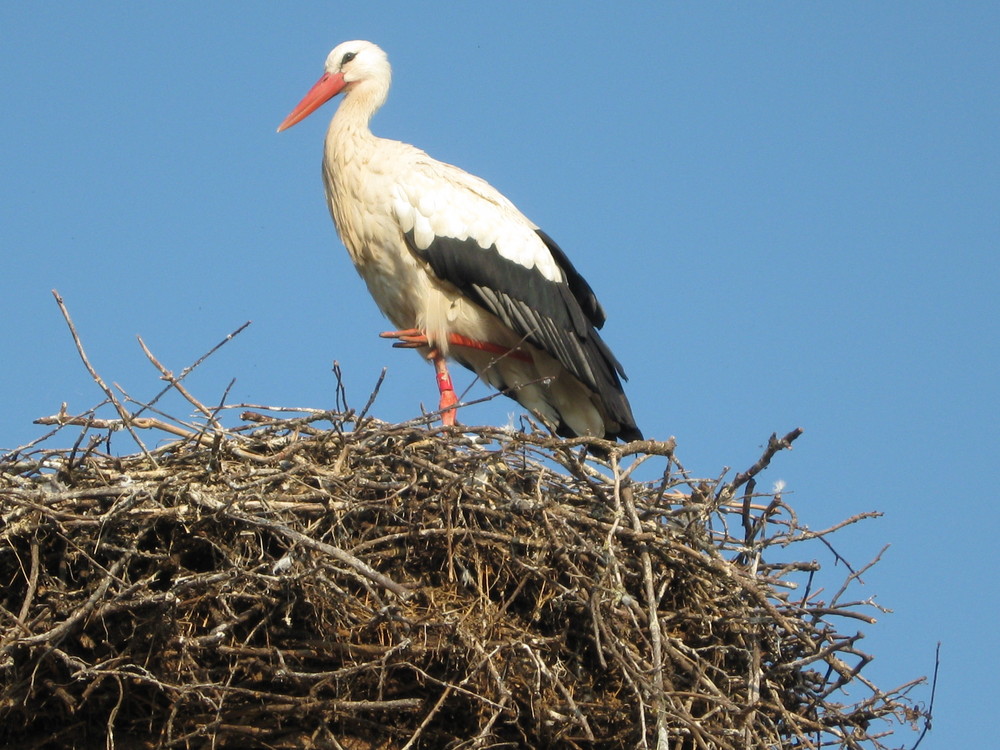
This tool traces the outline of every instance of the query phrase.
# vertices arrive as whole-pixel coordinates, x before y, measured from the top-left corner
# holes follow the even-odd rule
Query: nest
[[[727,481],[694,479],[679,465],[672,441],[620,445],[487,428],[430,428],[417,424],[392,425],[350,414],[317,413],[295,418],[246,412],[239,427],[224,429],[213,422],[167,445],[120,458],[100,451],[104,437],[59,450],[31,447],[0,460],[0,745],[24,748],[577,748],[880,748],[899,723],[918,723],[924,715],[906,695],[920,680],[883,692],[861,674],[871,657],[858,649],[857,623],[873,623],[872,602],[842,601],[862,570],[850,570],[844,585],[820,588],[819,565],[789,553],[839,529],[808,530],[778,491],[757,493],[754,479],[799,433],[772,439],[758,463]],[[101,427],[60,415],[55,422]]]

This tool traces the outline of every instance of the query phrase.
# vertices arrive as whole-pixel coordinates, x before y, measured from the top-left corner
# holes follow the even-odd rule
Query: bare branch
[[[148,458],[152,459],[148,451],[131,426],[132,416],[117,399],[113,392],[107,385],[91,364],[63,299],[54,288],[52,293],[69,329],[78,353],[84,365],[91,377],[106,395],[109,401],[115,408],[121,418],[123,426],[128,430],[136,443]]]

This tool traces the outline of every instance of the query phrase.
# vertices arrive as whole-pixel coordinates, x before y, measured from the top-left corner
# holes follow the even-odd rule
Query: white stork
[[[399,330],[381,334],[398,340],[397,346],[416,348],[435,364],[443,423],[454,424],[457,400],[444,358],[451,357],[534,413],[559,434],[631,439],[641,438],[621,383],[624,371],[596,330],[604,324],[605,314],[591,288],[558,245],[489,184],[408,144],[376,137],[369,130],[370,119],[387,99],[392,72],[385,52],[367,40],[341,43],[327,56],[324,74],[278,128],[279,132],[299,122],[341,91],[344,95],[326,134],[323,173],[329,207],[339,235],[378,306]]]

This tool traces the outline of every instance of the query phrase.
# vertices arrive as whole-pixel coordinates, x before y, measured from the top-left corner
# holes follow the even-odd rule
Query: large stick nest
[[[754,476],[799,434],[774,438],[757,464],[728,482],[695,480],[677,463],[672,443],[603,444],[606,459],[587,457],[581,442],[486,428],[429,429],[326,414],[290,420],[247,414],[240,429],[215,429],[125,458],[98,453],[96,441],[67,450],[25,449],[0,461],[0,745],[25,748],[88,747],[143,748],[440,748],[444,747],[881,748],[896,723],[920,718],[904,694],[918,681],[885,693],[860,674],[870,657],[856,649],[858,622],[874,622],[868,602],[840,602],[850,582],[819,594],[816,562],[794,562],[788,551],[831,533],[803,528],[779,493],[756,494]],[[635,480],[638,465],[656,480]]]

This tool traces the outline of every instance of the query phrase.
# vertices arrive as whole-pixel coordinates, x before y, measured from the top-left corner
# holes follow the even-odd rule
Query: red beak
[[[304,119],[326,102],[342,91],[346,84],[342,73],[326,73],[316,83],[293,110],[279,126],[276,132],[280,132],[294,125]]]

